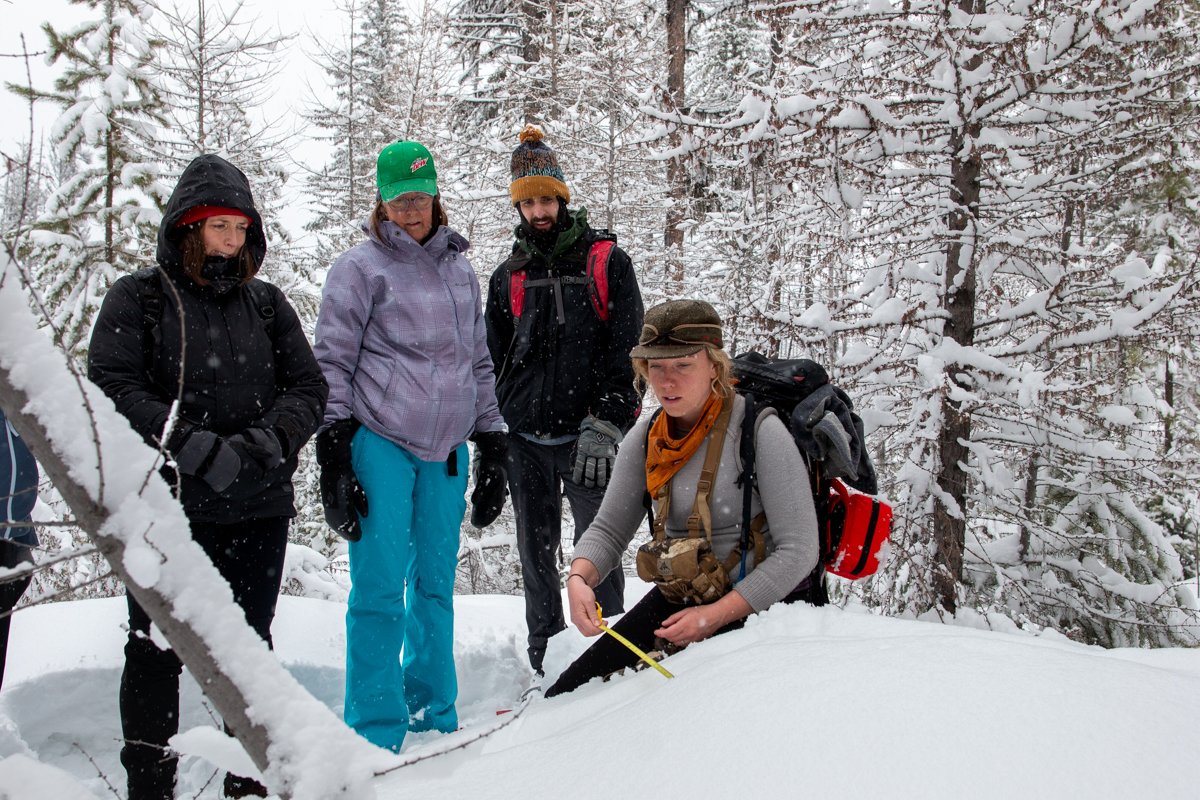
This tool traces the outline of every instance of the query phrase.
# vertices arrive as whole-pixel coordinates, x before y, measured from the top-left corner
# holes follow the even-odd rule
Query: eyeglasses
[[[432,205],[434,199],[431,195],[421,193],[408,196],[404,196],[398,197],[386,202],[387,207],[394,212],[402,212],[415,209],[415,210],[422,211],[429,209]]]

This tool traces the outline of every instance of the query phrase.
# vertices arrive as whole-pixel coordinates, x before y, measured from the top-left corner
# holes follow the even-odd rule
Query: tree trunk
[[[267,750],[269,739],[266,729],[250,720],[246,714],[249,699],[220,669],[210,649],[191,625],[173,617],[169,600],[159,590],[139,586],[124,567],[124,544],[120,539],[103,533],[110,516],[108,510],[93,500],[85,489],[72,476],[70,468],[56,453],[39,421],[23,411],[29,404],[29,395],[14,386],[6,369],[0,369],[0,403],[18,433],[27,444],[47,476],[71,509],[80,528],[85,531],[131,594],[158,627],[223,719],[233,730],[257,767],[265,773],[269,764]],[[286,799],[290,794],[279,795]]]
[[[681,123],[677,122],[671,128],[669,145],[674,154],[667,163],[668,203],[664,232],[664,243],[668,268],[667,277],[675,291],[682,291],[684,278],[683,255],[683,223],[689,195],[687,170],[683,157],[677,153],[682,142]],[[688,0],[667,0],[666,14],[668,71],[666,93],[663,99],[664,107],[670,112],[681,115],[685,113],[686,19]]]
[[[948,147],[950,155],[950,191],[951,209],[948,216],[948,243],[946,252],[943,309],[946,315],[943,336],[966,350],[974,345],[976,293],[975,245],[977,232],[982,159],[975,145],[980,132],[978,123],[973,122],[973,104],[962,109],[966,123],[951,135]],[[937,484],[941,491],[934,506],[935,590],[942,607],[949,613],[955,613],[957,589],[963,578],[963,552],[965,548],[968,444],[972,434],[972,412],[950,393],[953,387],[971,389],[964,380],[965,366],[952,361],[947,367],[945,391],[941,404],[942,420],[937,442],[938,458]],[[960,7],[965,13],[976,14],[984,11],[984,0],[961,0]],[[964,63],[964,70],[974,70],[982,62],[978,55]]]
[[[1020,562],[1024,563],[1028,555],[1032,535],[1031,520],[1037,509],[1038,494],[1037,489],[1040,470],[1040,458],[1036,452],[1031,455],[1027,468],[1023,504],[1023,512],[1026,518],[1022,523],[1019,529],[1019,545],[1018,558]]]
[[[1169,457],[1173,448],[1173,423],[1176,415],[1175,408],[1175,382],[1169,358],[1164,364],[1164,380],[1163,387],[1165,403],[1170,410],[1163,417],[1163,455]]]
[[[938,486],[945,495],[937,498],[934,511],[935,587],[943,608],[953,614],[956,610],[956,587],[962,581],[963,551],[965,545],[968,443],[972,432],[971,412],[950,394],[951,387],[967,388],[961,374],[964,367],[956,362],[947,365],[946,392],[941,403],[942,423],[937,442],[939,458]],[[946,257],[946,289],[943,299],[946,316],[943,337],[969,349],[974,343],[976,280],[974,256],[981,162],[974,152],[965,158],[953,158],[951,166],[951,197],[954,207],[950,214],[950,237]],[[951,152],[961,153],[962,136],[952,137]]]
[[[106,114],[107,130],[104,135],[104,149],[106,173],[105,181],[103,222],[104,230],[104,261],[115,268],[114,230],[116,223],[115,196],[115,187],[117,180],[115,165],[115,151],[118,145],[119,137],[116,114],[111,108]],[[111,0],[106,5],[105,20],[109,27],[106,55],[109,72],[113,73],[115,58],[117,27],[113,24],[115,11]]]
[[[532,0],[522,0],[521,5],[521,12],[524,22],[522,33],[522,56],[526,87],[523,98],[523,113],[525,124],[537,123],[540,114],[547,112],[547,98],[541,77],[536,74],[535,67],[541,60],[541,38],[543,31],[544,18],[543,11],[539,3]]]
[[[768,236],[766,252],[766,278],[768,290],[764,296],[762,320],[765,337],[764,347],[768,356],[779,358],[782,354],[783,340],[776,312],[781,310],[783,302],[782,294],[783,284],[781,273],[785,270],[782,246],[782,231],[777,228],[782,222],[777,205],[781,185],[785,184],[779,173],[779,144],[777,139],[772,138],[764,144],[759,157],[760,174],[766,177],[760,193],[761,198],[756,215],[764,221]],[[783,29],[780,14],[773,14],[769,23],[771,33],[769,79],[773,89],[782,89],[778,77],[783,69]],[[771,127],[777,133],[781,123],[772,110]]]
[[[197,64],[196,79],[197,146],[200,153],[207,153],[206,116],[208,67],[209,44],[207,34],[206,5],[204,0],[198,0],[197,6],[196,35],[195,43]]]

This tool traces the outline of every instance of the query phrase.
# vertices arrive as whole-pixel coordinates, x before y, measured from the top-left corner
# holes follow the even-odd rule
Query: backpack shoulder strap
[[[687,522],[688,538],[697,538],[702,529],[711,543],[712,531],[710,494],[718,470],[732,411],[732,403],[725,403],[711,430],[692,510]],[[665,539],[665,528],[670,502],[670,482],[668,481],[659,492],[659,515],[656,521],[649,491],[644,492],[643,503],[649,515],[651,531],[655,540]],[[648,453],[650,431],[663,409],[659,408],[654,413],[647,428],[645,447]]]
[[[519,319],[523,311],[525,292],[526,271],[523,269],[510,271],[509,276],[509,307],[514,320]]]
[[[596,239],[591,245],[587,259],[586,268],[590,297],[594,308],[601,321],[607,322],[609,314],[608,302],[609,298],[609,285],[607,271],[608,260],[615,245],[615,237],[602,230],[602,238]]]
[[[656,527],[656,521],[653,506],[652,499],[647,489],[643,494],[643,505],[647,512],[649,528],[655,539],[661,538],[660,534],[665,535],[665,513],[659,515],[664,521],[661,531]],[[647,425],[643,449],[648,455],[649,449],[649,436],[654,424],[658,418],[663,412],[660,406],[652,414]]]
[[[739,579],[745,575],[745,556],[748,552],[748,547],[750,535],[752,498],[755,484],[757,480],[755,468],[756,451],[755,446],[756,423],[755,404],[755,395],[749,392],[743,395],[744,403],[744,415],[739,440],[739,452],[742,463],[742,472],[737,481],[742,489],[742,502],[743,510],[739,550],[742,556]]]
[[[687,523],[689,539],[698,537],[702,528],[710,543],[712,538],[711,501],[711,492],[719,468],[721,455],[724,448],[724,442],[732,412],[733,402],[725,402],[710,432],[705,459],[699,479],[693,508]]]
[[[162,280],[158,267],[146,267],[136,271],[133,275],[137,287],[143,322],[142,339],[143,361],[143,370],[153,383],[155,376],[157,355],[161,349],[161,323],[163,307],[163,293]]]
[[[507,304],[514,321],[520,318],[523,312],[527,273],[527,268],[531,260],[530,254],[518,251],[516,244],[512,254],[502,263],[499,269],[508,273],[508,295]]]
[[[268,285],[259,279],[253,277],[246,285],[255,304],[258,315],[269,338],[274,339],[274,325],[275,313],[274,299]]]

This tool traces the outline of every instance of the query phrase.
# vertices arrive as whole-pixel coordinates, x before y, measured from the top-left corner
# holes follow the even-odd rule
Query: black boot
[[[119,698],[124,744],[119,758],[127,773],[128,800],[173,800],[178,757],[167,746],[168,739],[177,731],[179,674],[183,668],[173,652],[160,650],[150,639],[134,630],[130,635],[125,649],[126,661],[121,680]],[[131,614],[131,627],[135,617]]]
[[[228,798],[267,797],[269,792],[262,784],[250,778],[235,775],[231,773],[226,773],[224,778],[223,791],[223,797]]]
[[[176,774],[176,759],[166,757],[162,751],[152,748],[126,744],[122,750],[121,759],[126,768],[128,779],[127,784],[129,800],[174,800],[175,796],[174,790]]]

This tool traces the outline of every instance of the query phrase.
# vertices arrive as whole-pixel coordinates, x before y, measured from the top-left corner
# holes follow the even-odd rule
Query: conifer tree
[[[157,144],[158,154],[170,176],[178,175],[195,156],[204,153],[217,153],[241,169],[248,177],[268,234],[270,256],[264,268],[274,275],[286,272],[275,269],[291,238],[279,220],[288,174],[283,162],[288,135],[277,130],[276,121],[265,119],[264,105],[279,71],[281,48],[290,41],[287,37],[257,30],[254,22],[247,19],[243,1],[226,8],[210,0],[195,0],[191,3],[162,7],[154,28],[163,44],[159,59],[163,87],[161,93],[167,126]]]
[[[325,132],[320,138],[333,144],[330,160],[306,180],[316,215],[307,228],[318,236],[317,262],[326,265],[362,238],[361,225],[376,202],[375,164],[379,151],[390,142],[407,139],[426,142],[437,160],[440,174],[447,173],[448,164],[440,135],[450,78],[449,55],[444,45],[445,18],[431,2],[409,10],[396,0],[355,0],[343,6],[346,26],[341,43],[324,45],[320,59],[335,95],[331,98],[315,98],[306,119]]]
[[[814,199],[840,198],[843,235],[851,246],[830,254],[849,281],[791,321],[810,333],[853,337],[840,359],[888,444],[893,497],[900,501],[896,562],[872,590],[889,611],[921,613],[931,608],[996,612],[1103,644],[1161,644],[1182,636],[1186,599],[1175,592],[1181,565],[1167,537],[1146,511],[1147,488],[1156,483],[1161,421],[1150,400],[1162,393],[1138,340],[1161,340],[1191,319],[1187,277],[1195,267],[1190,224],[1174,214],[1187,236],[1114,247],[1114,226],[1131,219],[1123,201],[1163,163],[1196,112],[1183,98],[1197,71],[1195,28],[1179,24],[1186,3],[1159,3],[1151,10],[1116,1],[1080,8],[1072,4],[965,0],[955,3],[876,4],[809,2],[757,6],[791,31],[788,87],[773,95],[772,145],[786,137],[808,170]]]
[[[51,91],[13,89],[59,105],[63,109],[51,132],[51,141],[68,174],[56,187],[34,226],[29,257],[53,317],[50,322],[64,347],[77,353],[89,332],[91,319],[107,286],[121,274],[147,264],[152,255],[159,209],[165,200],[164,188],[157,180],[159,166],[149,148],[164,117],[153,64],[159,44],[145,27],[153,8],[142,0],[71,0],[94,12],[94,16],[71,30],[59,31],[47,22],[43,27],[49,41],[49,61],[63,68]]]
[[[694,34],[700,56],[689,86],[692,109],[688,135],[707,163],[703,195],[693,199],[696,233],[685,258],[690,280],[721,283],[734,348],[752,347],[769,355],[793,355],[795,330],[780,331],[788,309],[808,306],[816,296],[829,296],[820,267],[839,246],[828,235],[829,228],[840,223],[822,210],[824,203],[805,154],[798,150],[793,104],[797,90],[793,68],[794,30],[780,13],[748,13],[738,6],[726,6],[707,18]]]
[[[461,58],[461,75],[450,112],[449,131],[464,180],[459,192],[468,203],[467,231],[480,252],[475,261],[495,265],[507,255],[516,218],[507,196],[510,157],[522,128],[531,122],[544,129],[547,144],[555,150],[572,192],[571,208],[587,207],[592,226],[611,229],[631,254],[644,281],[652,256],[661,259],[661,249],[652,244],[661,236],[662,194],[648,189],[661,181],[665,167],[642,142],[648,136],[641,107],[647,100],[647,86],[658,80],[662,56],[652,45],[655,8],[637,0],[544,2],[516,2],[512,0],[465,0],[450,14],[452,45]]]
[[[553,125],[554,145],[569,179],[575,205],[588,207],[590,225],[611,230],[633,259],[645,292],[662,273],[662,250],[655,245],[661,236],[661,221],[665,212],[662,194],[646,190],[666,181],[666,168],[643,143],[647,126],[641,110],[647,86],[653,84],[662,62],[661,53],[649,43],[656,29],[646,24],[644,5],[636,0],[587,1],[560,5],[555,18],[563,28],[551,39],[556,50],[553,72],[555,101],[547,115]]]
[[[392,3],[385,0],[373,7],[377,10],[382,6],[385,13],[373,23],[370,19],[373,4],[359,0],[349,0],[338,7],[345,13],[340,42],[319,44],[321,51],[317,57],[327,75],[333,98],[314,98],[312,107],[305,115],[307,122],[325,132],[317,138],[332,144],[330,159],[319,169],[305,177],[309,198],[316,214],[306,228],[317,236],[315,254],[319,263],[328,264],[360,238],[359,225],[374,203],[374,163],[382,142],[387,141],[387,126],[380,117],[380,111],[390,108],[385,94],[398,82],[384,79],[388,71],[368,71],[367,29],[373,29],[392,40],[392,31],[387,27]],[[377,56],[382,50],[376,47],[372,53]]]
[[[461,0],[449,14],[449,41],[458,59],[458,75],[454,78],[448,113],[447,134],[458,183],[452,189],[460,198],[456,213],[456,227],[472,241],[475,266],[485,275],[508,254],[515,217],[508,199],[510,153],[518,145],[518,132],[528,123],[546,126],[547,117],[557,106],[557,101],[550,93],[549,59],[542,60],[542,53],[548,49],[546,33],[547,4],[517,0]]]
[[[47,200],[52,179],[52,167],[47,161],[44,143],[35,148],[26,140],[17,144],[12,155],[3,155],[4,168],[3,183],[0,193],[0,230],[6,238],[13,237],[27,229],[32,219]]]

